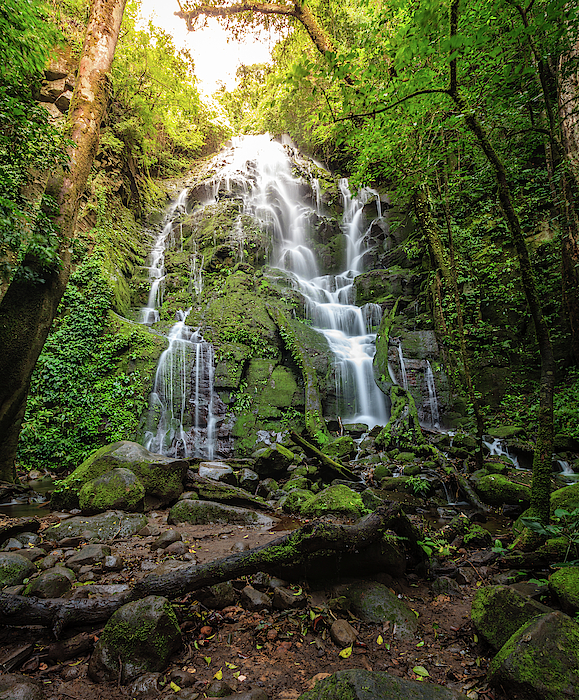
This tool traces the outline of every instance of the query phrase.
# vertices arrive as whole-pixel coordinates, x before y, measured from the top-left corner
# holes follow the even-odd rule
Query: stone
[[[276,443],[270,447],[264,449],[257,458],[254,465],[255,471],[260,477],[276,475],[284,473],[292,463],[294,459],[294,454],[288,449],[278,443]]]
[[[120,675],[122,685],[126,684],[144,673],[162,671],[173,653],[178,649],[181,643],[181,634],[174,610],[166,598],[159,596],[149,596],[144,599],[125,604],[113,614],[107,623],[96,646],[90,661],[88,671],[89,676],[94,682],[117,681]]]
[[[496,585],[481,588],[477,591],[473,599],[471,610],[471,618],[479,634],[496,650],[500,649],[507,640],[534,617],[550,612],[550,608],[539,602],[525,596],[509,586]]]
[[[489,474],[477,480],[474,485],[476,491],[483,502],[495,506],[500,506],[504,504],[529,506],[530,500],[530,488],[513,482],[499,474]]]
[[[62,113],[66,113],[69,109],[73,94],[72,90],[66,89],[57,97],[54,103],[57,107]]]
[[[29,547],[31,548],[21,549],[17,550],[16,554],[17,553],[33,562],[45,557],[45,550],[38,547]]]
[[[145,700],[149,698],[157,698],[159,695],[159,688],[158,684],[161,677],[161,673],[144,673],[136,678],[129,686],[128,690],[130,697],[136,700]]]
[[[40,683],[26,676],[15,673],[13,674],[6,674],[0,675],[0,700],[45,700],[45,695]]]
[[[175,501],[183,491],[183,483],[188,466],[188,461],[175,459],[152,453],[138,443],[127,441],[120,441],[101,448],[88,457],[85,461],[60,483],[53,493],[51,499],[52,510],[65,510],[78,507],[78,494],[84,484],[116,468],[126,468],[133,472],[140,480],[145,490],[146,501],[152,499],[161,507]]]
[[[12,537],[5,542],[2,547],[2,551],[10,551],[14,552],[19,551],[22,547],[22,543],[18,540],[16,538]]]
[[[575,697],[579,683],[579,625],[561,611],[554,611],[532,619],[509,638],[492,661],[489,669],[488,680],[493,685],[498,685],[505,691],[519,694],[527,700],[558,700]]]
[[[274,588],[273,601],[273,607],[280,610],[289,609],[297,609],[302,608],[306,605],[307,597],[301,592],[297,593],[282,586],[278,586]]]
[[[237,485],[237,478],[232,468],[228,464],[221,462],[201,462],[199,465],[199,475],[200,477],[212,479],[216,481],[221,481],[229,484],[235,486]]]
[[[64,571],[62,567],[46,570],[31,581],[26,587],[23,594],[27,596],[32,596],[45,599],[50,598],[58,598],[71,589],[72,585],[71,578]]]
[[[239,487],[247,491],[252,494],[255,494],[259,483],[259,476],[256,472],[251,469],[244,467],[239,473]]]
[[[467,696],[454,690],[433,684],[408,680],[382,672],[374,672],[361,669],[350,669],[339,671],[318,681],[312,690],[307,691],[300,696],[298,700],[453,700],[468,700]]]
[[[570,615],[572,615],[579,611],[579,566],[569,566],[557,570],[549,577],[549,588],[551,592],[559,601],[563,610]]]
[[[266,594],[261,592],[249,585],[243,588],[241,592],[242,600],[242,604],[249,609],[254,611],[263,610],[271,610],[272,606],[272,599]]]
[[[302,506],[300,510],[301,514],[307,517],[318,517],[330,513],[355,516],[359,516],[367,512],[360,494],[343,485],[335,485],[327,488],[315,495]]]
[[[432,592],[435,594],[441,594],[453,596],[463,595],[458,582],[446,576],[440,576],[434,580],[431,586]]]
[[[85,483],[79,493],[79,504],[82,512],[89,515],[110,510],[121,510],[131,512],[142,511],[144,506],[145,489],[138,477],[131,470],[124,468],[115,468]]]
[[[227,581],[209,587],[210,594],[209,598],[204,599],[203,603],[206,607],[220,610],[224,608],[235,604],[238,598],[238,592],[233,585],[231,581]]]
[[[221,680],[213,680],[209,684],[205,690],[207,697],[217,697],[222,698],[231,696],[233,690],[225,681]]]
[[[270,498],[272,494],[276,492],[279,488],[278,482],[272,478],[268,477],[259,483],[256,493],[256,495],[265,498]]]
[[[25,547],[40,545],[42,538],[35,532],[23,532],[15,535],[15,539],[21,542],[22,546]]]
[[[182,541],[173,542],[173,543],[166,547],[165,553],[170,556],[181,556],[189,552],[188,546]]]
[[[18,554],[7,552],[0,552],[0,588],[7,586],[12,586],[20,584],[27,578],[36,572],[36,567],[26,558]]]
[[[105,541],[114,537],[129,537],[143,528],[147,522],[145,514],[130,514],[119,511],[109,511],[102,514],[91,516],[74,517],[50,527],[44,531],[45,539],[61,541],[66,538],[82,536],[83,539],[91,539],[101,541]]]
[[[282,508],[284,512],[294,514],[301,513],[302,509],[314,496],[313,492],[300,488],[294,488],[293,490],[286,494],[280,499],[279,504]]]
[[[574,484],[552,491],[550,500],[551,506],[551,512],[553,512],[557,509],[563,509],[570,512],[579,506],[579,483]]]
[[[111,555],[111,549],[107,546],[99,543],[86,545],[84,546],[66,561],[67,566],[74,571],[77,572],[84,566],[102,563],[106,557]]]
[[[346,620],[338,619],[333,622],[330,629],[330,635],[333,642],[341,649],[353,645],[357,638],[357,632]]]
[[[186,499],[177,502],[170,510],[167,522],[171,525],[176,525],[182,523],[198,524],[221,523],[233,523],[243,525],[259,525],[263,527],[271,527],[274,521],[271,517],[242,508],[209,501],[195,501]]]
[[[151,545],[151,550],[154,551],[158,549],[164,549],[175,542],[182,540],[182,534],[175,530],[171,529],[162,533]]]
[[[333,458],[338,460],[355,456],[357,447],[353,439],[350,435],[345,435],[338,438],[323,448],[323,453]]]
[[[368,581],[359,581],[358,583],[337,587],[336,592],[337,596],[344,595],[353,613],[358,617],[369,622],[382,623],[389,622],[396,626],[396,637],[400,639],[409,640],[413,639],[418,627],[418,622],[414,613],[406,607],[402,601],[386,586],[380,583]]]
[[[197,679],[195,675],[185,670],[180,669],[176,669],[171,672],[170,677],[170,681],[174,682],[177,685],[182,688],[189,687],[193,686]]]

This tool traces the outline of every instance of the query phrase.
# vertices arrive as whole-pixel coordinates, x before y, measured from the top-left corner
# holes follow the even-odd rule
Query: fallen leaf
[[[223,675],[222,668],[221,668],[214,674],[213,678],[217,680],[222,680]]]
[[[350,646],[343,649],[338,653],[340,657],[345,659],[350,658],[350,657],[352,653],[352,646]]]
[[[417,676],[422,677],[426,677],[430,676],[429,672],[422,666],[415,666],[412,670]]]
[[[171,680],[170,687],[174,692],[178,692],[182,689],[177,684],[172,681]]]
[[[203,657],[205,661],[207,664],[208,665],[212,664],[211,663],[211,657],[205,656],[207,657]]]
[[[382,645],[384,640],[383,639],[383,638],[380,634],[375,642],[379,645]]]

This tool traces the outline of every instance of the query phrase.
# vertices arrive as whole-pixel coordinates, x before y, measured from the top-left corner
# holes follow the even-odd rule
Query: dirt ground
[[[386,574],[374,578],[390,587],[418,617],[418,634],[411,642],[400,641],[391,627],[364,622],[342,609],[330,590],[310,590],[305,583],[293,587],[307,593],[307,606],[303,609],[252,612],[236,604],[220,611],[204,608],[192,594],[174,602],[182,620],[183,644],[161,677],[158,697],[174,696],[179,688],[189,686],[203,697],[222,693],[224,681],[234,693],[262,687],[271,700],[295,700],[319,678],[341,669],[356,668],[387,672],[401,677],[444,685],[465,693],[473,700],[508,700],[499,689],[490,689],[484,682],[491,654],[477,638],[470,621],[471,600],[477,587],[491,582],[498,568],[465,563],[472,581],[456,591],[436,594],[431,583],[411,573],[396,581]],[[19,646],[34,642],[34,651],[23,663],[9,670],[25,674],[43,683],[47,699],[110,700],[131,697],[128,688],[115,684],[94,684],[87,676],[89,653],[61,662],[49,661],[50,632],[40,627],[4,627],[0,632],[0,662]],[[172,526],[180,532],[188,550],[186,554],[201,563],[221,558],[240,548],[252,548],[285,533],[282,529],[257,530],[231,525],[199,526]],[[132,584],[167,557],[165,550],[151,551],[150,546],[160,532],[168,529],[166,511],[149,514],[150,536],[138,536],[112,543],[113,554],[120,555],[126,564],[122,570],[101,575],[97,568],[89,575],[97,584],[120,583]],[[359,635],[349,655],[330,641],[329,629],[332,621],[338,618],[347,619]],[[447,562],[452,568],[472,558],[473,551],[458,550]],[[71,637],[84,630],[97,640],[102,628],[67,628],[63,637]],[[234,582],[238,590],[252,581],[252,577]]]

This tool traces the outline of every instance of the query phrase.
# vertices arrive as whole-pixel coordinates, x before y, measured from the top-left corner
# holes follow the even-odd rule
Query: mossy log
[[[322,468],[331,473],[334,477],[356,482],[361,480],[352,471],[322,452],[294,431],[291,431],[291,440],[302,447],[306,453],[319,461]]]
[[[223,559],[201,565],[187,564],[161,575],[153,571],[136,584],[133,589],[114,597],[85,600],[44,599],[0,593],[0,625],[41,625],[50,627],[57,638],[65,627],[75,625],[99,624],[104,622],[125,603],[152,595],[160,595],[172,599],[204,587],[259,572],[263,572],[295,580],[306,578],[316,571],[316,567],[328,577],[334,578],[349,571],[359,571],[353,558],[363,556],[365,551],[378,544],[388,530],[392,530],[408,545],[412,546],[411,525],[396,503],[380,508],[352,525],[339,525],[317,520],[269,543],[247,551],[233,554]],[[365,560],[375,571],[384,570],[384,560],[373,556]]]

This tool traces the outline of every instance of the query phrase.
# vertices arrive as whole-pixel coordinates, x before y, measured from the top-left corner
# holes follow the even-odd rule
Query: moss
[[[367,509],[359,493],[353,491],[345,485],[338,484],[327,488],[322,491],[302,506],[301,511],[301,515],[312,517],[319,517],[328,513],[337,513],[347,515],[359,516],[366,513]]]
[[[551,512],[553,512],[557,509],[564,509],[570,512],[579,506],[579,483],[578,483],[561,488],[551,493],[550,500],[551,508]]]
[[[475,488],[482,501],[490,505],[500,506],[506,504],[511,504],[515,505],[524,504],[529,505],[531,494],[529,487],[515,483],[500,474],[492,474],[484,476],[475,483]]]
[[[145,489],[142,483],[133,472],[127,469],[116,468],[84,484],[79,493],[79,502],[81,510],[86,513],[100,512],[111,509],[121,509],[129,511],[142,510],[144,503]]]
[[[352,437],[347,435],[338,438],[322,449],[322,452],[330,457],[339,459],[345,457],[350,457],[355,455],[356,450],[356,446]]]
[[[300,488],[295,488],[286,495],[280,502],[283,511],[292,514],[296,514],[302,512],[303,507],[309,503],[314,497],[314,495],[311,491]]]
[[[416,452],[416,447],[425,441],[419,423],[416,406],[411,394],[396,385],[390,388],[391,410],[390,417],[387,423],[376,438],[376,445],[385,450],[390,450],[395,447],[402,449],[411,449]]]
[[[563,608],[568,614],[572,615],[579,611],[579,567],[575,566],[570,566],[559,569],[552,574],[549,579],[549,589],[559,600]]]

